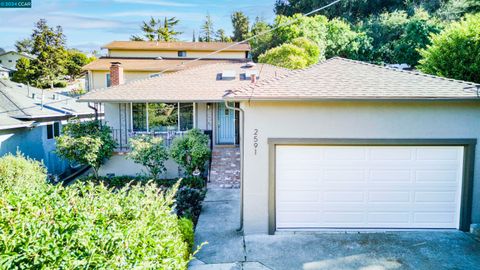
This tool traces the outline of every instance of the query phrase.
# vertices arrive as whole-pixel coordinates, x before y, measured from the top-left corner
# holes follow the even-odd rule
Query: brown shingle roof
[[[86,70],[91,70],[108,71],[110,67],[112,62],[120,62],[122,65],[125,71],[154,71],[158,72],[163,71],[167,69],[172,72],[175,71],[183,70],[187,68],[208,64],[211,64],[215,62],[227,63],[236,62],[244,62],[247,60],[223,59],[204,59],[193,62],[189,62],[189,59],[150,59],[128,58],[100,58],[88,64],[81,69]],[[182,64],[188,61],[188,65],[184,65]]]
[[[89,102],[163,102],[192,101],[221,101],[226,91],[243,86],[251,84],[251,80],[243,78],[247,69],[243,63],[218,63],[214,64],[200,66],[173,73],[166,73],[159,77],[133,81],[123,85],[98,90],[88,93],[80,98],[80,101]],[[253,69],[259,71],[259,77],[258,82],[286,74],[288,70],[270,65],[266,64],[257,64]],[[234,80],[220,80],[220,74],[227,70],[233,70],[237,73]]]
[[[427,75],[419,72],[406,71],[335,57],[303,70],[292,71],[281,77],[238,88],[228,95],[226,99],[243,100],[313,100],[336,99],[478,99],[474,84],[467,82]]]
[[[172,50],[176,51],[181,50],[208,51],[215,51],[229,47],[224,51],[250,51],[251,49],[249,43],[244,43],[232,46],[235,43],[221,42],[161,42],[139,41],[113,41],[103,46],[102,48],[110,49],[125,50]]]

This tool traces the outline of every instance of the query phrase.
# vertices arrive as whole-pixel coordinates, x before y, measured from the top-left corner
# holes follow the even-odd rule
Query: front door
[[[218,103],[217,110],[217,144],[235,144],[235,111],[231,109],[226,108],[225,103]]]

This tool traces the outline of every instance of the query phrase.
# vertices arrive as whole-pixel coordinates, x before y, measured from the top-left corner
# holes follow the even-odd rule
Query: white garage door
[[[459,220],[463,159],[463,147],[397,146],[386,147],[380,146],[276,146],[276,229],[371,228],[404,228],[408,229],[421,228],[459,228]]]

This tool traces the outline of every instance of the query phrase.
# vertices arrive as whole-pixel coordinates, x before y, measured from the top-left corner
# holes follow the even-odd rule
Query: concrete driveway
[[[208,242],[196,256],[197,260],[193,261],[189,269],[193,270],[224,269],[279,269],[303,269],[307,270],[320,269],[360,269],[365,270],[398,269],[480,269],[480,242],[470,234],[454,231],[398,232],[376,233],[307,233],[267,235],[252,235],[245,236],[236,230],[239,224],[239,190],[212,189],[208,192],[196,231],[196,243]]]

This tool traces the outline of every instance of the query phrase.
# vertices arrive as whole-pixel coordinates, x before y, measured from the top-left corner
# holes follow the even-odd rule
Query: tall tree
[[[340,17],[352,21],[360,21],[369,17],[372,15],[377,15],[386,12],[393,12],[399,10],[404,10],[410,13],[416,8],[423,8],[430,12],[434,12],[440,8],[446,2],[456,0],[343,0],[338,3],[330,7],[319,12],[318,14],[324,15],[330,18]],[[276,0],[275,7],[275,11],[277,15],[282,15],[291,16],[297,13],[306,13],[329,4],[334,0]],[[477,0],[462,0],[465,1],[479,1]]]
[[[192,42],[196,42],[196,37],[195,30],[193,30],[192,41]]]
[[[256,62],[259,55],[271,48],[272,38],[272,32],[268,32],[272,27],[266,22],[259,17],[256,17],[255,21],[252,27],[250,34],[252,36],[256,36],[250,40],[250,44],[252,48],[252,57]]]
[[[36,57],[29,61],[21,61],[17,66],[18,75],[14,76],[14,80],[17,79],[24,83],[29,83],[35,86],[44,88],[53,87],[54,81],[57,80],[60,76],[65,74],[65,70],[64,66],[66,51],[65,46],[66,40],[62,28],[58,26],[54,28],[48,26],[46,20],[42,19],[36,23],[29,42],[22,40],[19,44],[31,44],[26,47],[20,48],[22,51],[26,50],[30,47],[28,53]]]
[[[214,41],[215,31],[213,26],[213,22],[210,15],[208,13],[202,26],[201,27],[201,36],[199,37],[199,41],[206,42],[210,42]]]
[[[240,11],[236,11],[231,15],[231,19],[233,28],[233,35],[232,40],[235,41],[241,41],[247,38],[249,33],[249,19],[244,13]]]
[[[65,62],[66,74],[70,76],[71,80],[74,80],[83,72],[82,67],[96,59],[94,58],[96,57],[88,57],[83,53],[77,50],[73,49],[67,51],[67,57]]]
[[[22,53],[30,53],[32,49],[32,40],[28,38],[24,38],[26,39],[19,40],[15,42],[15,47],[17,51],[17,52]]]
[[[231,42],[232,40],[231,38],[227,36],[225,30],[223,29],[218,29],[216,32],[216,41],[223,42]]]
[[[165,42],[176,40],[176,36],[180,35],[183,32],[176,31],[175,27],[180,21],[174,17],[169,18],[165,17],[163,21],[160,19],[156,19],[151,16],[150,20],[142,22],[141,26],[142,34],[140,35],[132,35],[130,40],[135,41],[167,41]]]
[[[59,76],[64,74],[64,61],[66,52],[65,47],[66,40],[61,25],[54,28],[48,26],[46,20],[42,19],[36,23],[36,27],[33,31],[32,38],[33,43],[32,47],[31,54],[37,56],[31,63],[35,70],[35,76],[38,80],[37,85],[49,85],[53,89],[53,83]]]

